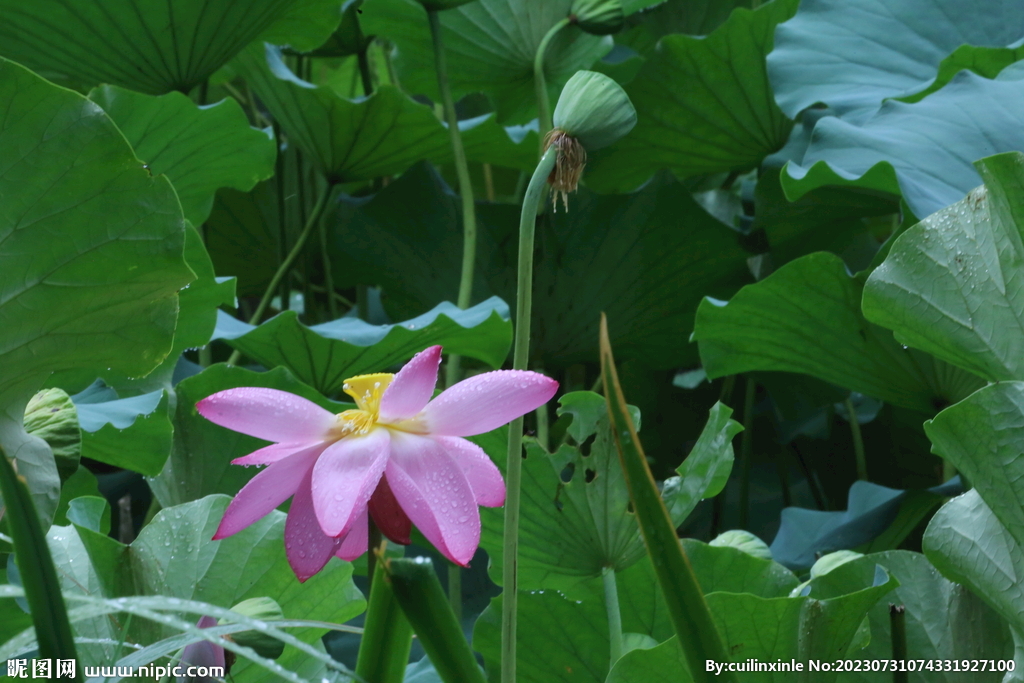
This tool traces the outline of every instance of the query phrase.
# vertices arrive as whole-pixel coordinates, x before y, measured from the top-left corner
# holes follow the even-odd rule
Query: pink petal
[[[268,465],[287,457],[301,450],[316,445],[325,445],[317,441],[317,443],[303,443],[297,444],[293,443],[273,444],[259,449],[247,455],[232,460],[230,464],[247,466],[250,465]]]
[[[410,544],[411,540],[410,536],[412,523],[398,503],[387,481],[387,477],[383,476],[369,502],[369,511],[378,527],[387,538],[399,544],[406,545]]]
[[[335,416],[308,400],[290,393],[273,389],[253,387],[243,387],[219,392],[197,402],[196,407],[200,414],[214,423],[240,433],[279,443],[309,443],[322,440],[335,423]]]
[[[329,446],[321,455],[313,469],[312,500],[323,532],[329,536],[336,537],[346,534],[364,510],[384,471],[389,455],[389,430],[382,428],[372,428],[368,435],[346,437]]]
[[[386,471],[387,480],[399,504],[411,520],[445,557],[462,566],[467,566],[478,546],[480,535],[480,519],[472,488],[453,457],[439,444],[429,437],[397,432],[392,435],[391,452]]]
[[[236,495],[227,508],[212,540],[218,540],[232,535],[246,528],[269,513],[295,493],[303,480],[312,469],[320,453],[324,448],[324,444],[317,444],[295,452],[291,456],[273,463],[250,480]]]
[[[317,573],[326,565],[340,544],[339,540],[328,536],[323,533],[315,512],[311,494],[312,468],[298,487],[290,507],[285,526],[285,539],[286,555],[289,563],[300,582],[304,582]]]
[[[466,379],[443,392],[426,406],[422,413],[431,434],[451,436],[470,436],[491,431],[544,404],[553,397],[558,387],[558,382],[536,372],[511,370],[489,372]]]
[[[474,443],[458,437],[440,437],[433,437],[455,460],[473,489],[477,504],[489,507],[499,507],[504,504],[506,491],[500,471],[483,449]]]
[[[395,376],[381,398],[380,407],[380,420],[386,423],[392,423],[415,416],[425,407],[433,395],[441,359],[441,346],[432,346],[414,356]]]
[[[206,640],[188,644],[182,654],[181,661],[188,665],[208,667],[225,667],[225,661],[224,648]],[[204,629],[218,625],[217,619],[209,616],[203,616],[197,624],[197,628]],[[196,681],[213,681],[212,678],[197,678]]]
[[[368,513],[364,512],[358,518],[342,541],[334,555],[345,561],[353,561],[362,555],[367,552],[369,531],[368,530]]]

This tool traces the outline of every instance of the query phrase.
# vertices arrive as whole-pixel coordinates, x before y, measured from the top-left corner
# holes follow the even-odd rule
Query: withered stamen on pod
[[[558,128],[554,128],[546,135],[544,147],[545,151],[553,145],[558,149],[555,166],[548,178],[548,182],[552,189],[553,210],[557,212],[557,199],[561,195],[566,211],[568,211],[568,193],[576,191],[581,176],[587,161],[587,155],[586,151],[578,139]]]

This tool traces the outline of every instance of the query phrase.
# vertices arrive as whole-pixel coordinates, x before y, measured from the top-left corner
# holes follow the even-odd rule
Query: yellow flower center
[[[333,435],[340,439],[350,435],[366,435],[378,421],[381,396],[395,376],[387,372],[355,376],[344,381],[343,390],[356,401],[357,409],[343,411],[336,416],[337,423],[332,430]]]

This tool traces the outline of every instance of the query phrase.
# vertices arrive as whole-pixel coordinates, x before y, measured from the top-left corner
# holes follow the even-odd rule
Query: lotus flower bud
[[[570,17],[583,31],[597,35],[606,35],[618,32],[624,24],[625,16],[623,9],[619,0],[575,0],[570,9]]]
[[[272,659],[277,659],[283,653],[284,643],[268,634],[253,630],[247,630],[227,636],[238,644],[250,647],[260,655]],[[277,602],[267,596],[245,600],[233,606],[231,610],[253,619],[264,621],[280,620],[284,618],[283,611]],[[231,619],[221,619],[221,624],[230,623]]]
[[[625,92],[614,80],[602,74],[588,71],[578,71],[563,88],[553,115],[554,127],[545,140],[545,149],[554,146],[559,150],[556,165],[549,178],[556,202],[559,194],[567,205],[567,194],[576,190],[587,159],[587,153],[610,145],[624,136],[634,127],[637,117],[635,109]]]
[[[66,392],[57,388],[41,390],[30,399],[26,407],[24,417],[24,427],[27,432],[44,440],[52,449],[61,478],[64,479],[71,475],[79,466],[82,439],[77,410],[75,405]]]

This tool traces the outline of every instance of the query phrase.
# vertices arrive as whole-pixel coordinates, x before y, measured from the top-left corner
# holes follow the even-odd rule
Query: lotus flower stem
[[[466,155],[459,128],[457,115],[448,77],[441,22],[438,10],[428,9],[427,13],[431,31],[438,85],[442,98],[444,113],[449,132],[458,181],[462,206],[463,226],[463,254],[457,304],[463,310],[471,305],[476,255],[477,234],[474,195]],[[448,594],[457,620],[461,620],[461,569],[453,564],[448,566]],[[446,372],[446,383],[449,388],[461,380],[461,355],[453,354],[448,357]]]
[[[516,683],[517,560],[522,456],[523,417],[511,421],[509,429],[506,474],[506,495],[504,521],[503,593],[501,657],[501,683]],[[526,368],[529,358],[535,223],[539,206],[544,197],[547,179],[554,167],[558,151],[553,145],[542,156],[527,187],[521,211],[513,368],[520,371]]]
[[[292,248],[275,273],[254,313],[248,323],[252,325],[258,324],[266,310],[274,293],[292,265],[298,257],[315,227],[318,225],[333,189],[334,183],[328,183],[318,198],[301,233]],[[236,350],[227,361],[230,366],[237,363],[241,356],[240,352]]]
[[[856,470],[858,480],[867,481],[868,479],[866,460],[862,436],[860,428],[858,415],[855,407],[848,396],[844,402],[851,430],[855,454]]]
[[[750,474],[753,445],[753,412],[756,389],[756,381],[748,375],[746,379],[744,399],[743,425],[744,429],[741,441],[739,528],[746,529],[748,521],[749,511]]]
[[[550,102],[547,88],[545,72],[545,55],[550,42],[561,29],[570,23],[570,18],[566,17],[555,24],[542,39],[536,51],[534,62],[534,79],[538,110],[539,136],[542,146],[546,136],[553,126]]]
[[[617,589],[615,571],[613,567],[605,567],[602,574],[605,602],[608,619],[610,654],[610,664],[613,665],[623,655],[623,641],[622,624],[619,600]]]

